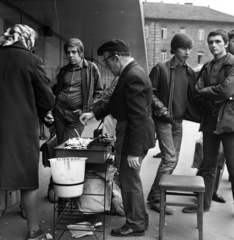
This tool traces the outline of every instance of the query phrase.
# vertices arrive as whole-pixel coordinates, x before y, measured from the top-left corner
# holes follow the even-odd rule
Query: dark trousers
[[[80,115],[77,111],[77,113],[73,113],[73,112],[74,111],[65,109],[56,104],[56,105],[53,112],[55,121],[55,125],[57,140],[59,145],[71,138],[77,137],[77,135],[74,129],[81,135],[84,129],[84,125],[81,123],[79,119]],[[52,177],[51,175],[50,182],[48,188],[48,190],[53,189],[53,182]]]
[[[61,107],[57,105],[56,105],[54,109],[54,116],[56,132],[57,136],[58,144],[61,144],[71,138],[77,137],[77,135],[74,129],[81,135],[84,129],[84,125],[80,122],[79,117],[80,117],[80,113],[73,113],[73,111]]]
[[[144,198],[142,184],[140,176],[140,168],[138,169],[130,168],[128,164],[127,158],[127,154],[122,154],[120,166],[119,177],[120,184],[123,202],[123,204],[125,212],[126,221],[125,225],[133,229],[138,231],[142,231],[145,230],[145,220],[146,214]],[[145,152],[140,159],[140,164],[144,158],[146,154]]]
[[[219,150],[218,160],[216,176],[214,188],[213,193],[213,195],[218,193],[218,188],[219,190],[220,183],[222,179],[223,174],[225,166],[225,162],[226,162],[223,150],[223,147],[221,143]],[[202,176],[202,172],[199,168],[196,175],[198,176]]]
[[[217,169],[219,152],[220,143],[222,142],[225,158],[226,156],[226,163],[232,187],[232,193],[234,199],[234,132],[229,133],[215,134],[214,132],[216,128],[217,120],[217,116],[212,116],[212,114],[208,113],[205,119],[203,127],[203,149],[204,159],[201,166],[201,170],[203,178],[204,178],[205,186],[204,208],[210,208],[211,204],[212,197],[214,189]]]

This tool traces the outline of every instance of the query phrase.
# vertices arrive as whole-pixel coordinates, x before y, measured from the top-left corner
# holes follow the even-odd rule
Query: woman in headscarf
[[[53,107],[54,103],[54,99],[42,61],[39,57],[32,53],[32,48],[34,45],[38,35],[33,29],[25,25],[17,24],[7,30],[0,38],[0,110],[1,114],[0,123],[0,143],[1,147],[0,156],[0,190],[4,191],[11,190],[20,190],[22,204],[26,214],[28,229],[28,234],[27,239],[46,240],[47,238],[43,228],[38,225],[38,195],[39,181],[38,177],[39,163],[39,144],[38,117],[48,123],[54,120],[48,113]]]

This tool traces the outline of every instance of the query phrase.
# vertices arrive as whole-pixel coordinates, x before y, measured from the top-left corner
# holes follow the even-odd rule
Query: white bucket
[[[83,192],[83,188],[85,172],[85,165],[87,158],[72,157],[68,157],[66,158],[56,158],[48,159],[50,162],[55,193],[58,197],[65,198],[71,198],[80,196]]]

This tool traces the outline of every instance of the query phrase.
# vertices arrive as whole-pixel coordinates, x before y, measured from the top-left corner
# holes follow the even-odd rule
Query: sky
[[[193,3],[193,5],[198,6],[208,6],[213,9],[224,13],[229,14],[234,16],[234,0],[187,0],[183,1],[179,0],[142,0],[142,2],[156,2],[171,3],[175,4],[179,3],[180,4],[189,3]]]

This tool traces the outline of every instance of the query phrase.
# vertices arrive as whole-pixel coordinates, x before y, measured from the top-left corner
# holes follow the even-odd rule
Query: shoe
[[[160,213],[160,203],[150,203],[151,210],[152,209],[156,211],[156,212]],[[167,206],[166,205],[165,214],[168,215],[173,215],[174,211],[173,209]]]
[[[58,203],[58,198],[55,194],[54,189],[49,189],[47,193],[47,196],[50,202],[53,203]]]
[[[185,213],[197,213],[197,206],[193,206],[191,207],[186,207],[182,209],[182,212]],[[204,207],[203,212],[208,212],[211,210],[209,208],[205,208]]]
[[[145,231],[144,230],[140,231],[135,231],[135,230],[128,227],[128,226],[125,225],[123,226],[122,227],[117,229],[113,229],[110,234],[113,236],[118,237],[123,237],[138,236],[143,236],[145,235]]]
[[[26,216],[25,212],[23,208],[23,205],[20,203],[19,205],[21,217],[25,219],[27,219]]]
[[[28,234],[27,240],[49,240],[47,239],[53,240],[52,236],[49,234],[45,234],[43,227],[39,226],[39,230],[35,232],[36,231],[29,231]]]
[[[158,154],[154,155],[153,154],[153,158],[161,158],[162,155],[160,151]]]
[[[217,194],[213,194],[212,199],[214,201],[221,203],[225,203],[226,201],[221,195]]]

